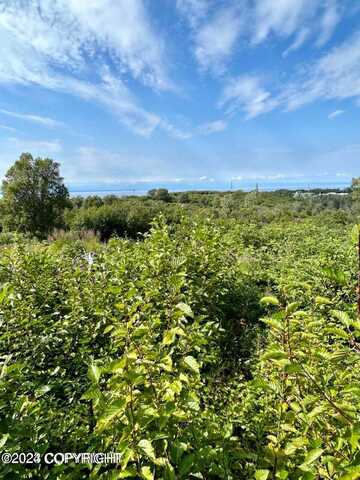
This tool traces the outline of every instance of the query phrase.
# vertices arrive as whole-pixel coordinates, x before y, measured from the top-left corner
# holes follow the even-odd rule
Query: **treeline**
[[[273,192],[258,192],[231,191],[223,192],[206,191],[200,192],[195,191],[171,193],[165,188],[151,189],[146,196],[117,197],[116,195],[83,197],[79,196],[71,197],[60,175],[59,164],[50,159],[33,158],[31,154],[24,153],[8,171],[2,183],[2,198],[0,204],[0,227],[3,232],[19,232],[46,239],[49,235],[54,236],[54,231],[77,232],[91,230],[104,241],[113,236],[136,238],[149,231],[152,221],[162,213],[167,223],[176,224],[184,216],[206,216],[210,218],[234,218],[241,222],[250,221],[264,223],[320,215],[341,223],[351,223],[360,211],[356,178],[353,182],[353,188],[343,191],[318,189],[305,192],[295,192],[284,189]]]

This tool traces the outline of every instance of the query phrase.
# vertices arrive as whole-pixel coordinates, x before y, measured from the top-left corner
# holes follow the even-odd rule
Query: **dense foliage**
[[[59,172],[59,164],[50,159],[34,158],[28,153],[23,153],[20,157],[7,172],[2,183],[2,200],[1,204],[2,216],[2,223],[4,227],[22,232],[29,232],[34,235],[43,236],[50,232],[54,228],[63,225],[62,215],[65,208],[69,206],[68,191],[64,184]]]
[[[352,231],[356,218],[351,196],[341,196],[340,204],[315,192],[312,197],[295,197],[291,192],[204,194],[188,192],[186,196],[172,193],[172,200],[99,198],[75,199],[66,219],[72,229],[55,232],[45,242],[12,233],[2,233],[0,265],[0,450],[10,452],[120,452],[120,464],[67,464],[0,465],[0,478],[58,479],[117,478],[156,479],[354,480],[360,477],[360,323],[356,309],[357,253]]]

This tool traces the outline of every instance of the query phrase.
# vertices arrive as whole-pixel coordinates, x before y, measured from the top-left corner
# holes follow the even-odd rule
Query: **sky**
[[[159,184],[204,184],[231,182],[241,187],[241,182],[314,179],[349,182],[352,176],[360,176],[360,1],[350,0],[0,0],[0,178],[22,152],[31,152],[34,156],[49,157],[61,163],[61,174],[70,185]]]

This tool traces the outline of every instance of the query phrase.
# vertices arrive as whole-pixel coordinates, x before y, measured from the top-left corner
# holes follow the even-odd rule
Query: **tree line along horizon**
[[[2,182],[0,205],[0,227],[3,232],[17,232],[45,238],[55,231],[82,230],[91,230],[103,240],[116,235],[136,238],[149,230],[152,220],[161,213],[171,222],[177,222],[187,209],[195,213],[207,209],[210,215],[230,216],[245,215],[248,207],[257,207],[258,216],[273,218],[275,214],[286,217],[303,215],[323,211],[337,211],[347,212],[350,218],[353,210],[357,211],[360,200],[360,179],[354,178],[351,187],[343,190],[317,189],[304,192],[296,198],[293,191],[282,189],[272,192],[245,192],[241,190],[224,192],[196,191],[171,193],[165,188],[150,189],[146,196],[131,196],[121,197],[114,195],[101,196],[93,195],[86,197],[78,196],[70,197],[69,192],[60,173],[60,164],[48,158],[35,158],[29,153],[23,153],[17,161],[8,169]],[[348,192],[344,199],[330,193]],[[316,195],[327,192],[326,196]],[[306,199],[309,193],[313,195]]]

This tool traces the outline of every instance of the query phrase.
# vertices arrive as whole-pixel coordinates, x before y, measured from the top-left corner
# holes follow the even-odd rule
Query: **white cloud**
[[[320,35],[317,41],[317,46],[321,47],[326,44],[331,37],[336,27],[340,20],[340,9],[336,1],[337,0],[328,0],[325,4],[325,8],[320,24]]]
[[[289,81],[274,88],[266,87],[260,77],[253,75],[245,75],[228,81],[224,88],[219,105],[226,108],[227,115],[239,110],[244,112],[247,118],[253,118],[259,115],[279,108],[285,111],[292,111],[311,103],[319,101],[348,99],[352,98],[360,102],[360,31],[352,37],[339,46],[335,47],[317,60],[297,71]],[[342,111],[336,111],[328,117],[333,118],[342,113]]]
[[[10,132],[16,132],[16,129],[12,127],[6,125],[0,124],[0,129]]]
[[[309,36],[310,32],[311,31],[307,28],[302,28],[298,33],[293,42],[283,53],[283,57],[287,57],[290,53],[299,49],[305,42]]]
[[[309,65],[293,79],[279,96],[279,100],[287,110],[293,110],[307,104],[320,100],[343,99],[360,97],[360,32],[359,32],[339,46],[336,47],[313,63]]]
[[[332,112],[328,115],[328,119],[330,119],[330,120],[335,118],[339,116],[340,115],[344,114],[344,111],[342,110],[337,110]]]
[[[295,33],[299,26],[303,26],[306,19],[313,14],[318,4],[318,0],[278,0],[275,2],[272,0],[256,0],[255,9],[254,42],[259,43],[265,40],[271,34],[287,37]]]
[[[26,114],[18,113],[10,111],[4,109],[0,109],[0,113],[14,118],[35,123],[51,128],[60,127],[64,126],[64,124],[51,118],[30,114]]]
[[[207,182],[212,183],[216,180],[213,178],[209,178],[209,177],[205,175],[200,177],[199,176],[199,181],[202,182]]]
[[[192,129],[189,128],[185,129],[180,129],[176,127],[170,123],[165,121],[161,121],[159,127],[169,133],[173,138],[181,140],[186,140],[192,138],[196,136],[205,136],[209,135],[223,131],[227,128],[227,123],[223,120],[216,120],[216,121],[204,123]]]
[[[162,41],[153,31],[142,0],[123,0],[119,3],[108,0],[4,0],[3,10],[0,14],[0,37],[2,41],[2,67],[11,66],[9,74],[20,78],[23,70],[21,64],[25,62],[27,68],[35,58],[34,73],[41,64],[77,69],[84,71],[88,68],[87,61],[90,57],[96,57],[99,48],[108,53],[118,65],[119,72],[128,71],[137,79],[152,87],[163,89],[169,88],[164,62]],[[11,58],[16,52],[21,58]],[[24,59],[26,52],[30,56]],[[6,52],[10,47],[10,53]]]
[[[271,35],[286,38],[296,34],[295,41],[291,44],[296,48],[289,46],[291,52],[305,42],[304,31],[312,32],[318,36],[316,44],[321,47],[329,40],[341,18],[338,0],[276,0],[255,0],[253,38],[254,43],[258,44],[264,41]]]
[[[256,77],[256,76],[244,75],[229,81],[224,89],[220,103],[220,106],[226,106],[228,115],[238,110],[243,111],[248,119],[268,112],[274,109],[277,105],[277,100],[273,98],[270,92],[263,88],[260,78]]]
[[[200,125],[197,129],[197,133],[201,135],[208,135],[226,130],[227,126],[227,123],[223,120],[218,120],[216,121],[210,122]]]
[[[216,12],[212,19],[207,23],[203,24],[196,32],[195,37],[195,56],[200,65],[204,70],[211,69],[217,73],[222,73],[224,68],[224,64],[233,52],[243,24],[243,20],[239,9],[234,7],[224,8]]]
[[[14,0],[4,0],[0,14],[0,83],[9,84],[36,85],[49,89],[72,94],[101,104],[117,115],[122,122],[137,133],[147,135],[152,132],[160,120],[157,116],[141,108],[120,79],[124,73],[128,72],[137,80],[155,89],[165,89],[172,88],[165,71],[162,43],[151,28],[142,0],[123,0],[119,3],[108,0]],[[104,67],[102,52],[112,57],[114,68],[112,73]],[[92,81],[87,80],[91,73]]]
[[[200,20],[202,20],[206,15],[208,11],[210,4],[210,0],[177,0],[176,5],[181,14],[186,18],[192,27],[196,27]]]
[[[11,137],[7,140],[19,151],[23,151],[33,152],[34,156],[58,153],[62,151],[62,146],[59,140],[53,140],[49,141],[45,140],[32,140],[22,139],[15,137]]]
[[[164,51],[162,39],[153,31],[142,0],[124,0],[117,2],[110,0],[62,0],[63,7],[62,12],[68,8],[77,23],[83,44],[88,45],[95,41],[106,48],[120,66],[129,70],[134,77],[141,80],[145,84],[155,88],[166,89],[170,87],[164,65]]]

